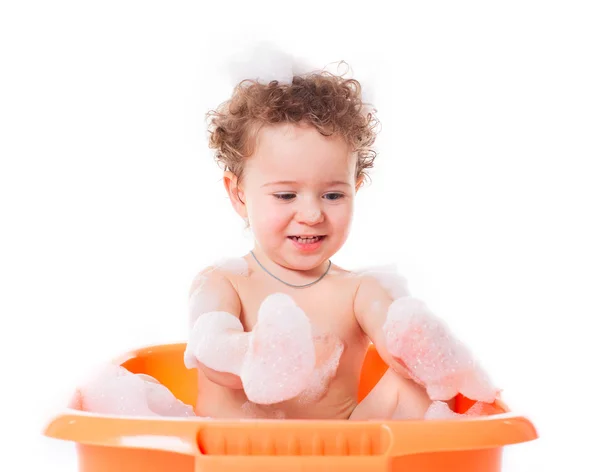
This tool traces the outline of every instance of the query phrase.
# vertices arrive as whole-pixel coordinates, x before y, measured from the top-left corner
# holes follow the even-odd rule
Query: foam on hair
[[[379,126],[375,108],[363,100],[361,83],[357,80],[323,70],[318,70],[298,75],[286,65],[284,75],[281,61],[277,60],[274,64],[278,70],[277,75],[283,74],[283,79],[265,81],[265,77],[246,77],[235,86],[231,97],[216,108],[207,112],[208,122],[209,147],[214,150],[214,158],[223,169],[230,171],[239,178],[243,175],[246,158],[254,152],[258,130],[265,126],[287,123],[292,125],[307,124],[316,128],[322,135],[329,136],[335,134],[343,137],[357,157],[356,176],[357,180],[368,177],[367,170],[372,167],[377,154],[374,145]]]

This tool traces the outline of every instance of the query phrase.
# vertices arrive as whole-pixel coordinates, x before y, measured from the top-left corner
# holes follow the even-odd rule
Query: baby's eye
[[[292,193],[279,193],[277,194],[273,194],[277,199],[284,200],[290,200],[294,198],[296,194]]]
[[[337,192],[332,192],[324,195],[324,197],[328,200],[338,200],[344,197],[344,194]]]

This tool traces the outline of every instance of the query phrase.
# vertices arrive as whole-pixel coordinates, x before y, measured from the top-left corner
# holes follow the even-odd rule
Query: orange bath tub
[[[511,413],[505,404],[499,401],[492,408],[492,415],[477,418],[440,421],[377,421],[359,422],[349,421],[247,420],[239,421],[203,420],[195,418],[148,418],[99,415],[68,409],[50,421],[43,433],[49,437],[76,442],[80,472],[250,472],[326,471],[363,472],[500,472],[503,446],[537,439],[536,430],[528,419]],[[184,343],[143,348],[125,356],[117,361],[133,373],[145,373],[154,377],[170,389],[177,398],[190,405],[195,405],[197,389],[197,372],[183,367]],[[363,398],[383,375],[387,367],[372,347],[366,357],[361,377],[359,397]],[[458,396],[455,409],[464,413],[471,405],[470,400]]]

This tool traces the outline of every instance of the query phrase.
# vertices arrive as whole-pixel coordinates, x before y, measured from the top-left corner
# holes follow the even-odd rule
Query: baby
[[[258,80],[243,80],[235,89],[232,98],[210,114],[210,145],[224,169],[224,187],[235,211],[253,232],[254,248],[242,258],[227,260],[206,268],[195,278],[190,290],[190,336],[185,356],[186,367],[199,369],[199,390],[195,414],[210,418],[367,419],[424,419],[429,411],[451,410],[454,396],[460,392],[476,400],[493,402],[497,393],[463,346],[454,339],[423,303],[409,295],[403,278],[385,270],[350,272],[330,262],[349,237],[355,199],[373,164],[377,121],[373,110],[362,101],[360,83],[322,71],[263,83]],[[367,349],[372,342],[389,369],[370,393],[360,404],[357,400],[359,377]]]

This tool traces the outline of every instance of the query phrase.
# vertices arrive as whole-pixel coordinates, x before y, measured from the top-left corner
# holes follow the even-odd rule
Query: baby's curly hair
[[[275,80],[265,85],[255,80],[244,80],[235,87],[231,99],[221,104],[218,108],[207,113],[209,138],[209,147],[215,150],[215,159],[222,168],[231,172],[241,180],[244,167],[244,159],[252,155],[255,144],[255,138],[262,126],[283,123],[306,123],[312,125],[322,134],[326,136],[338,134],[343,137],[357,156],[356,180],[369,178],[366,170],[372,167],[377,153],[372,147],[375,141],[379,122],[375,115],[376,111],[363,102],[360,83],[354,79],[345,79],[325,71],[321,71],[301,76],[295,75],[290,85]]]

